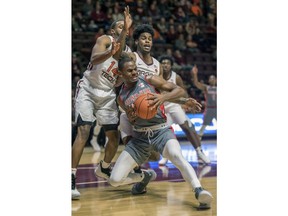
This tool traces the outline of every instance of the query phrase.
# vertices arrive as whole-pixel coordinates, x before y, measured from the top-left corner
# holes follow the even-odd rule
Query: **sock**
[[[199,153],[202,151],[201,147],[200,146],[196,148],[196,152]]]
[[[72,175],[73,173],[76,177],[77,168],[72,168]]]
[[[142,173],[142,171],[140,167],[138,166],[139,167],[135,167],[134,170],[135,173]]]
[[[102,164],[103,169],[104,168],[108,168],[109,167],[111,163],[106,163],[103,159]]]

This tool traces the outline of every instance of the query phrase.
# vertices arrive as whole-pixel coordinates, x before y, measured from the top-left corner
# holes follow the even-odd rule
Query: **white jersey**
[[[164,105],[167,118],[167,123],[170,127],[172,124],[176,124],[181,125],[185,123],[187,120],[190,128],[192,125],[190,120],[186,115],[185,111],[182,109],[181,105],[176,103],[170,102],[164,102]],[[170,78],[166,81],[169,82],[171,82],[175,84],[176,84],[176,79],[177,75],[176,72],[172,71],[171,74]]]
[[[177,76],[176,72],[172,71],[171,74],[170,78],[166,81],[169,82],[171,82],[175,84],[176,84],[176,76]],[[165,110],[166,110],[172,106],[177,104],[169,102],[164,102]],[[176,105],[181,106],[179,104]]]
[[[84,75],[87,79],[92,87],[104,90],[109,90],[113,88],[114,88],[116,82],[118,77],[118,61],[111,56],[106,60],[103,62],[99,64],[95,65],[91,68],[88,67],[86,71],[85,70]],[[127,45],[125,51],[131,51],[129,47]],[[112,48],[112,43],[111,44],[107,50],[111,50]],[[108,37],[111,39],[111,42],[115,39],[111,36]]]
[[[145,63],[142,59],[138,54],[139,53],[135,52],[134,53],[136,56],[136,63],[138,74],[143,76],[152,75],[158,75],[159,77],[160,71],[160,64],[158,60],[152,57],[153,61],[153,63],[149,65]]]

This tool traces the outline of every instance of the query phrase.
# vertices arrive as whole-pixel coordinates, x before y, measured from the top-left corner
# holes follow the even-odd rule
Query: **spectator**
[[[175,50],[174,54],[173,55],[174,58],[176,63],[181,66],[185,66],[187,64],[186,61],[186,60],[180,51],[181,50]]]
[[[196,1],[194,0],[192,5],[191,7],[191,11],[194,16],[199,17],[203,15],[202,9],[201,9],[199,1]]]
[[[169,28],[168,32],[166,36],[166,42],[169,43],[173,44],[175,41],[177,37],[177,31],[176,33],[174,25],[170,25]]]
[[[156,27],[157,25],[157,28],[159,31],[161,35],[166,36],[167,32],[168,32],[167,27],[167,25],[165,17],[161,17],[160,20],[160,22],[157,22]]]
[[[82,6],[82,12],[84,17],[89,18],[90,18],[90,16],[94,8],[92,4],[92,0],[86,0],[86,1]]]
[[[184,36],[185,35],[181,33],[175,41],[174,48],[179,50],[181,51],[185,51],[186,49],[186,42]]]
[[[193,38],[191,34],[188,34],[187,37],[186,44],[185,44],[187,48],[187,51],[194,52],[199,52],[198,45],[194,40],[193,42]]]

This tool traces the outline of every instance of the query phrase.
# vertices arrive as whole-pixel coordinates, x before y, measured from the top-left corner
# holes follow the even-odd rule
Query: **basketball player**
[[[154,30],[152,26],[148,24],[141,24],[136,27],[133,31],[133,37],[136,47],[136,52],[131,52],[127,53],[136,63],[139,75],[145,76],[146,75],[152,75],[162,76],[162,69],[158,60],[151,56],[151,51],[153,44]],[[133,133],[132,128],[128,120],[126,113],[122,112],[120,116],[120,123],[121,137],[124,144],[128,143],[129,139],[131,139]],[[155,160],[159,160],[161,155],[155,155]]]
[[[110,164],[117,151],[119,139],[118,130],[118,109],[116,103],[116,95],[114,91],[114,86],[117,85],[118,75],[117,66],[118,68],[118,60],[122,51],[126,47],[125,40],[127,35],[132,24],[132,20],[129,11],[129,7],[125,7],[124,14],[124,20],[112,23],[111,28],[111,35],[104,35],[98,38],[92,50],[91,59],[82,79],[78,82],[76,91],[75,112],[75,117],[78,128],[77,131],[77,136],[73,144],[72,151],[72,199],[80,199],[80,194],[75,185],[75,180],[77,168],[86,143],[89,137],[90,128],[95,120],[104,128],[105,134],[109,141],[106,146],[104,159],[100,164],[97,170],[95,170],[97,176],[98,176],[108,179],[110,175]]]
[[[194,127],[191,122],[189,118],[187,117],[185,112],[179,104],[169,102],[165,102],[164,104],[165,108],[165,112],[167,116],[167,122],[170,127],[173,123],[174,123],[179,125],[182,129],[186,135],[188,139],[195,149],[197,154],[198,160],[201,163],[208,164],[210,163],[210,159],[204,154],[201,148],[201,142]],[[162,66],[163,70],[163,78],[169,82],[171,82],[183,88],[184,89],[186,89],[183,83],[182,79],[176,72],[172,71],[173,61],[172,57],[168,56],[161,56],[159,60]],[[167,158],[163,158],[159,161],[159,165],[164,165],[168,162]],[[187,93],[186,98],[188,95]]]
[[[166,120],[163,103],[168,101],[172,102],[183,103],[188,99],[184,98],[186,94],[185,90],[173,83],[169,82],[158,76],[152,75],[148,75],[144,77],[139,75],[135,61],[123,53],[118,63],[118,67],[120,75],[124,81],[124,83],[117,98],[118,103],[127,114],[130,122],[133,126],[133,130],[136,135],[132,137],[118,158],[111,173],[110,179],[108,180],[111,185],[115,187],[128,184],[135,183],[132,188],[132,194],[135,195],[146,193],[146,187],[151,179],[155,178],[155,172],[151,170],[140,173],[131,173],[134,167],[139,166],[148,159],[151,151],[157,151],[170,160],[180,171],[186,182],[189,183],[195,194],[196,199],[200,202],[199,208],[204,209],[209,209],[213,198],[211,194],[207,191],[203,189],[192,166],[185,160],[181,152],[180,144],[179,143],[170,127],[166,124]],[[137,97],[141,94],[148,93],[154,94],[149,99],[151,106],[158,107],[156,116],[149,120],[138,118],[133,110],[133,105]],[[202,106],[194,100],[194,106],[199,112]],[[165,94],[159,94],[159,91],[165,91]]]
[[[203,119],[203,123],[200,129],[198,134],[201,140],[202,137],[205,129],[212,121],[214,117],[217,121],[217,88],[216,83],[217,85],[217,80],[215,76],[214,75],[210,75],[208,81],[209,85],[203,84],[198,81],[198,69],[196,65],[194,65],[191,71],[193,75],[193,82],[196,87],[201,90],[204,91],[205,99],[205,107]]]
[[[147,24],[143,24],[136,27],[133,32],[133,38],[135,42],[136,46],[136,52],[131,53],[127,53],[136,63],[138,72],[140,76],[152,75],[156,75],[162,77],[163,72],[161,65],[158,60],[151,56],[151,51],[153,44],[154,29],[151,25]],[[128,143],[129,139],[133,136],[133,131],[131,125],[128,120],[126,113],[122,112],[120,116],[120,125],[121,137],[124,144]],[[150,161],[157,161],[160,159],[160,155],[156,152],[151,154]]]

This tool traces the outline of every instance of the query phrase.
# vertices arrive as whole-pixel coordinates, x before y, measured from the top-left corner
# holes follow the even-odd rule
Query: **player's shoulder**
[[[104,34],[105,35],[101,35],[101,36],[97,38],[97,42],[112,43],[113,39],[114,40],[112,36]]]

